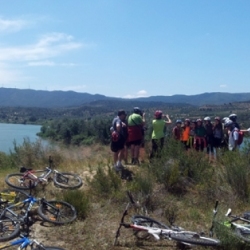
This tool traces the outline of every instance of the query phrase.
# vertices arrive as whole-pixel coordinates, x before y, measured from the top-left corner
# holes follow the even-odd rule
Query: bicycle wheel
[[[77,174],[67,173],[56,173],[54,176],[53,180],[56,186],[58,186],[62,188],[75,189],[81,187],[83,183],[82,184],[82,179]]]
[[[9,188],[11,189],[5,189],[1,191],[0,192],[0,197],[1,201],[8,201],[10,203],[14,203],[12,204],[25,200],[29,195],[29,194],[22,190],[20,190]]]
[[[28,177],[28,176],[24,178],[24,175],[20,173],[13,173],[15,174],[10,174],[6,176],[5,180],[6,184],[7,184],[11,187],[18,189],[24,190],[28,190],[35,187],[36,183],[33,179],[29,178]]]
[[[131,219],[132,223],[138,225],[155,228],[164,229],[168,229],[170,228],[166,225],[149,217],[138,215],[134,215]],[[135,229],[134,234],[138,239],[143,240],[148,240],[152,238],[152,235],[146,231],[140,231],[136,230]]]
[[[7,241],[12,239],[18,236],[20,231],[20,223],[11,219],[11,218],[6,217],[2,217],[0,221],[0,242]]]
[[[49,246],[39,247],[39,246],[33,249],[34,250],[66,250],[64,248],[56,247]]]
[[[236,228],[235,231],[235,233],[239,238],[248,243],[250,243],[250,229],[238,228]]]
[[[216,239],[205,237],[201,236],[195,232],[180,232],[178,233],[172,233],[170,234],[170,238],[179,242],[193,244],[193,245],[210,246],[218,246],[220,243],[220,241]]]
[[[46,221],[58,225],[69,223],[75,220],[77,216],[77,214],[75,208],[70,204],[66,202],[62,201],[43,201],[41,205],[38,208],[38,213],[41,218]]]

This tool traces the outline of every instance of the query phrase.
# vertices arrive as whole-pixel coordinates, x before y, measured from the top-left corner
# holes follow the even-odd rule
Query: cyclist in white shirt
[[[227,119],[224,124],[225,129],[227,129],[228,133],[228,149],[231,151],[235,150],[239,147],[238,144],[239,135],[239,131],[235,126],[232,120],[228,119]]]

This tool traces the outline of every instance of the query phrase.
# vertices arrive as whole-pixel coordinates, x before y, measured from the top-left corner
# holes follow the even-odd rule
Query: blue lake
[[[39,125],[32,125],[14,124],[10,124],[0,123],[0,151],[9,154],[11,148],[13,150],[14,146],[13,142],[16,141],[17,145],[22,145],[24,140],[25,139],[29,139],[30,142],[34,142],[39,138],[36,134],[41,131],[40,130],[41,126]]]

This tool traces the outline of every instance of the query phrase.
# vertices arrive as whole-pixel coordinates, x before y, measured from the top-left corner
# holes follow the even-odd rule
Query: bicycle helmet
[[[214,119],[220,122],[220,120],[221,120],[219,116],[216,116]]]
[[[177,119],[176,122],[176,124],[179,124],[177,123],[182,124],[182,121],[179,119]]]
[[[199,118],[195,121],[198,122],[202,122],[202,119]]]
[[[225,117],[222,119],[222,123],[225,123],[226,120],[230,118],[227,117]]]
[[[211,121],[211,118],[210,117],[206,117],[205,116],[204,121]]]
[[[161,119],[162,118],[162,114],[163,114],[161,110],[156,110],[154,114],[155,118],[157,119]]]
[[[229,119],[226,119],[224,123],[224,127],[231,127],[229,126],[233,125],[233,121],[228,118]]]
[[[185,119],[185,122],[189,123],[187,124],[190,125],[190,119]]]
[[[133,112],[137,114],[142,115],[142,110],[138,107],[134,107]]]
[[[235,114],[230,114],[229,117],[230,120],[235,121],[236,121],[237,117],[237,115]]]

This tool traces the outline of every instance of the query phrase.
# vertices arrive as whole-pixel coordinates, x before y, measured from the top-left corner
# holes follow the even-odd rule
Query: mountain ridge
[[[200,94],[194,95],[185,95],[179,94],[168,96],[161,95],[128,99],[124,98],[110,97],[104,95],[98,94],[81,93],[72,91],[52,91],[38,90],[26,89],[6,88],[0,87],[0,107],[29,107],[52,108],[56,108],[69,107],[80,106],[89,103],[101,100],[104,101],[108,101],[112,100],[119,101],[129,101],[131,100],[141,102],[161,102],[166,103],[185,104],[189,104],[197,106],[208,105],[218,105],[226,103],[237,102],[241,102],[250,101],[250,93],[237,93],[215,92],[208,92]]]

